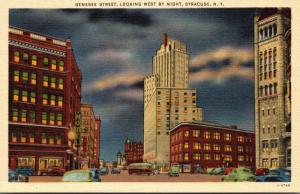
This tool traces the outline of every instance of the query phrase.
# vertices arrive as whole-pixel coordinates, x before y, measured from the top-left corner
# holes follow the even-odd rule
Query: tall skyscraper
[[[288,43],[291,24],[290,13],[290,9],[266,9],[259,15],[255,16],[254,27],[254,47],[255,69],[255,119],[256,141],[256,166],[272,168],[290,166],[291,143],[290,130],[290,108],[289,67],[290,47]]]
[[[189,122],[195,120],[202,120],[202,109],[196,106],[196,90],[194,89],[188,88],[189,76],[188,72],[189,70],[189,57],[186,44],[176,40],[169,39],[165,33],[164,37],[164,41],[153,57],[153,61],[152,74],[144,79],[144,160],[156,163],[159,165],[168,165],[170,158],[170,142],[169,131],[181,122]]]

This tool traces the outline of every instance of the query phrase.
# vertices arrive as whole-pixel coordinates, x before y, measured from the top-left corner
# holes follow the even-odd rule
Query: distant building
[[[143,162],[143,157],[144,151],[143,144],[144,143],[140,142],[133,141],[127,138],[125,141],[125,155],[126,165],[128,165],[132,163]]]
[[[156,52],[152,60],[153,64],[152,69],[152,74],[144,79],[144,159],[149,162],[152,162],[161,166],[169,166],[170,150],[169,131],[181,122],[190,122],[194,120],[202,120],[202,109],[197,107],[197,97],[196,90],[189,88],[189,67],[189,55],[186,44],[176,40],[170,39],[165,33],[164,42]]]
[[[180,164],[182,172],[195,172],[196,169],[205,168],[212,168],[228,166],[236,167],[240,166],[255,167],[255,136],[254,131],[250,131],[238,129],[234,126],[230,127],[214,123],[201,121],[202,122],[183,122],[171,130],[170,135],[170,164],[178,163]]]
[[[256,166],[261,167],[273,168],[282,167],[290,167],[291,163],[291,86],[290,88],[291,62],[290,58],[291,50],[290,42],[291,22],[291,16],[290,9],[264,9],[259,15],[255,16],[254,27],[254,48],[255,70],[255,119],[256,141]]]
[[[75,112],[80,111],[81,89],[82,74],[77,64],[72,48],[72,44],[70,39],[65,40],[14,27],[9,27],[9,39],[8,43],[9,47],[9,150],[9,168],[13,169],[25,167],[32,167],[38,174],[40,170],[53,166],[59,166],[68,170],[74,168],[74,161],[76,158],[76,148],[74,145],[74,135],[72,129],[75,124],[74,119]]]
[[[100,118],[94,113],[93,106],[89,104],[81,104],[82,126],[85,132],[81,134],[80,159],[81,167],[86,166],[90,167],[94,166],[98,166],[99,160],[99,150],[96,148],[99,148],[99,140],[100,122]]]

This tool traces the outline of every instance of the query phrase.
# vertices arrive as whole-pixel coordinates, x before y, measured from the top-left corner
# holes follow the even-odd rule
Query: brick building
[[[9,27],[9,32],[9,168],[30,167],[36,170],[37,174],[42,169],[52,166],[60,166],[68,169],[72,168],[74,154],[76,153],[71,129],[74,125],[74,113],[80,111],[81,89],[81,83],[82,77],[81,72],[77,65],[74,54],[72,50],[71,39],[64,40],[13,27]]]
[[[95,129],[94,146],[94,155],[93,160],[94,160],[93,162],[97,168],[98,168],[100,164],[99,165],[100,151],[100,137],[101,125],[101,121],[100,116],[96,116],[95,119]]]
[[[125,157],[126,165],[133,163],[143,162],[143,158],[144,150],[143,144],[144,143],[140,142],[133,141],[127,138],[125,141]]]
[[[255,135],[253,131],[250,131],[238,129],[234,126],[230,127],[214,123],[201,121],[203,122],[188,122],[182,123],[170,131],[170,163],[180,163],[182,172],[194,172],[196,168],[200,167],[203,168],[207,168],[229,166],[237,167],[238,165],[251,167],[255,167]]]

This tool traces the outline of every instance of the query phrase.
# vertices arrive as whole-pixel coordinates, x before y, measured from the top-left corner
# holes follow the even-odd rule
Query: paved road
[[[209,175],[199,174],[195,174],[181,173],[179,177],[170,177],[166,174],[152,175],[151,176],[145,175],[128,175],[128,171],[122,171],[121,174],[111,174],[103,176],[101,176],[102,182],[220,182],[222,176]],[[62,181],[62,177],[60,176],[30,176],[29,178],[29,182],[60,182]]]

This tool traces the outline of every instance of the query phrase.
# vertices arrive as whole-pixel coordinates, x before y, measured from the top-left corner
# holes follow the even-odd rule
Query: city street
[[[189,174],[187,173],[183,174],[181,173],[179,177],[170,177],[166,174],[153,175],[149,176],[145,175],[128,175],[128,171],[122,171],[121,174],[112,174],[101,176],[102,182],[220,182],[222,176],[211,175],[201,174]],[[29,178],[29,182],[60,182],[62,181],[62,177],[60,176],[30,176]]]

